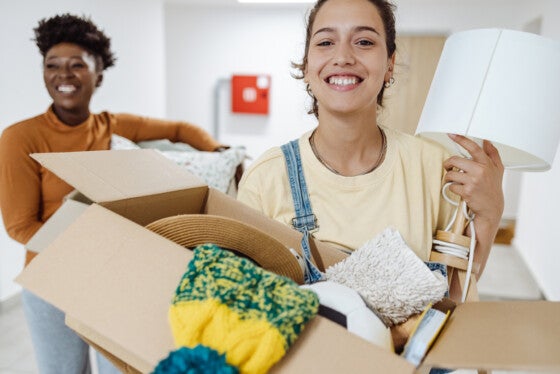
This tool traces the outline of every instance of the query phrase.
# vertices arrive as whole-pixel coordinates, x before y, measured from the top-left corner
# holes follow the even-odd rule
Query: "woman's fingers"
[[[469,159],[458,156],[452,156],[444,162],[444,166],[447,171],[445,178],[445,182],[453,182],[449,189],[450,191],[460,196],[463,200],[467,201],[469,206],[477,215],[480,214],[484,217],[495,219],[500,216],[503,209],[503,202],[502,183],[504,168],[499,154],[496,148],[488,141],[484,141],[482,147],[475,142],[465,137],[458,135],[450,135],[450,138],[467,150],[473,159]]]
[[[485,153],[492,161],[497,167],[501,169],[503,174],[504,166],[502,161],[497,149],[490,141],[484,140],[483,145],[483,149]]]
[[[481,147],[474,141],[464,136],[455,134],[448,134],[449,138],[466,150],[470,155],[473,160],[476,160],[480,158],[484,158],[486,155]]]

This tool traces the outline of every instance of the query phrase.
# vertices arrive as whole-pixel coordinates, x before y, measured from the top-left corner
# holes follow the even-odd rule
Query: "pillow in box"
[[[124,137],[117,135],[113,134],[111,137],[111,141],[110,148],[112,150],[123,150],[140,149],[140,147],[134,142]]]
[[[155,140],[143,141],[136,143],[140,148],[157,149],[161,151],[192,151],[197,152],[198,150],[188,144],[184,143],[176,142],[172,142],[167,139],[159,139]]]
[[[166,157],[195,175],[201,178],[210,186],[222,192],[227,193],[236,171],[238,165],[242,163],[246,156],[246,152],[244,147],[232,147],[226,150],[219,152],[211,152],[199,151],[186,144],[180,143],[172,143],[167,140],[142,142],[142,147],[126,138],[113,134],[111,141],[111,149],[119,150],[128,149],[150,148],[158,150]]]

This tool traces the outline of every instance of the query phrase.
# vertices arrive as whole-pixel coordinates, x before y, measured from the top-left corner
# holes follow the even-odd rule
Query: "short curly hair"
[[[102,65],[97,67],[104,70],[114,65],[116,59],[110,47],[110,39],[87,17],[80,17],[66,13],[67,14],[57,15],[50,18],[40,20],[37,27],[33,29],[35,34],[34,40],[42,56],[45,57],[48,51],[55,45],[61,43],[72,43],[78,45],[94,55]]]

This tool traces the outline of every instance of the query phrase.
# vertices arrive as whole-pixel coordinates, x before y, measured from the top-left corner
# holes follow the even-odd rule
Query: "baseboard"
[[[10,296],[4,300],[0,301],[0,312],[8,311],[9,310],[20,305],[21,301],[20,292]]]

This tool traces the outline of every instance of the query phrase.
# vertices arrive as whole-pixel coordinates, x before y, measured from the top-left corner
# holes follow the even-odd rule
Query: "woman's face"
[[[60,43],[52,47],[46,54],[44,59],[43,74],[44,80],[47,90],[53,101],[54,108],[55,112],[64,123],[66,115],[88,118],[89,113],[89,104],[92,96],[97,86],[101,83],[102,75],[96,68],[96,60],[94,56],[78,45],[70,43]]]
[[[377,107],[377,96],[382,86],[390,77],[393,62],[387,51],[383,22],[376,7],[367,0],[329,0],[319,9],[312,28],[305,72],[305,78],[318,102],[320,119],[322,112],[343,113],[365,112],[375,117]]]

